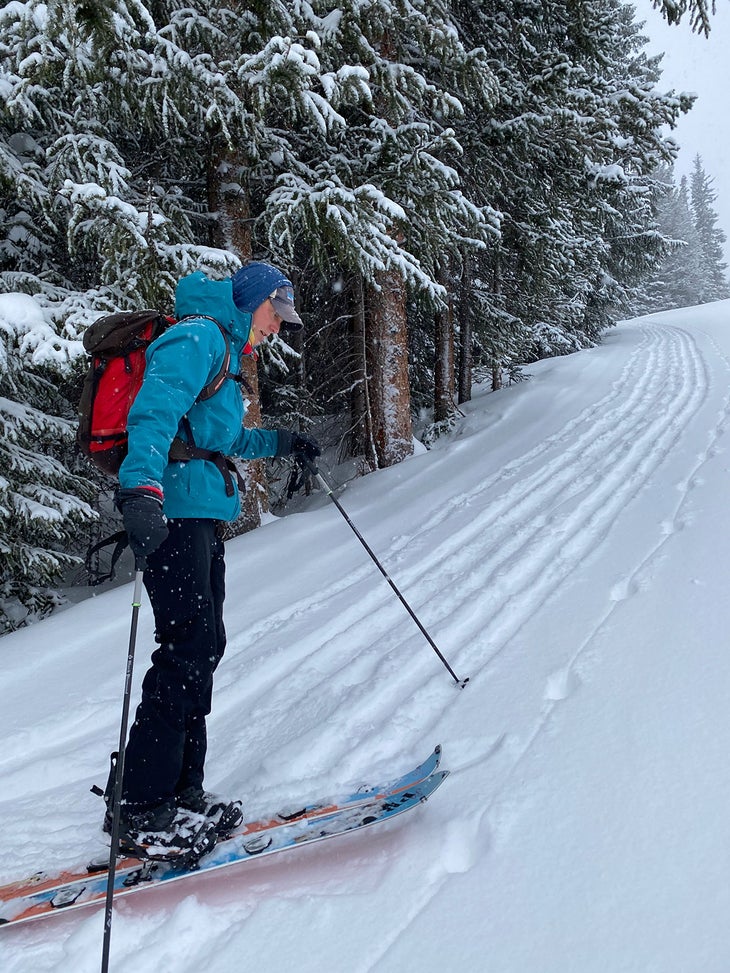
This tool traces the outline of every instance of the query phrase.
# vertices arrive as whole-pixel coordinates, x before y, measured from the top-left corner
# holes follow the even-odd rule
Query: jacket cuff
[[[118,506],[126,500],[136,496],[146,496],[157,501],[161,506],[164,501],[164,497],[162,489],[156,486],[150,485],[142,485],[134,487],[118,489],[115,496],[115,501]]]

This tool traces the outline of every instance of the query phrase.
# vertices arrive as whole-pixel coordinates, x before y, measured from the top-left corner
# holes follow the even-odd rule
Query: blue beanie
[[[252,313],[278,288],[284,286],[292,287],[291,283],[285,275],[276,268],[268,264],[260,262],[250,262],[240,269],[232,277],[232,292],[233,300],[238,309],[242,311]]]

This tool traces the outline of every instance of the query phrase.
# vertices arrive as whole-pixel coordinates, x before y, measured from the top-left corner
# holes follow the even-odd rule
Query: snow
[[[0,335],[5,334],[16,340],[22,352],[30,355],[33,362],[39,365],[54,363],[62,365],[83,352],[82,342],[78,341],[71,341],[58,336],[46,317],[44,310],[36,299],[30,295],[19,293],[0,294]],[[0,338],[0,361],[4,356],[3,342]],[[2,404],[7,404],[10,400],[4,399]],[[26,413],[33,411],[25,409]]]
[[[242,970],[374,973],[467,970],[477,973],[688,973],[730,969],[727,808],[730,801],[730,670],[727,653],[730,575],[729,460],[725,443],[730,421],[730,301],[626,321],[607,335],[603,346],[531,366],[532,380],[494,394],[478,393],[449,435],[404,463],[350,484],[339,499],[459,676],[471,681],[459,691],[332,503],[319,491],[299,511],[228,544],[228,651],[217,676],[207,786],[243,798],[250,814],[404,771],[441,743],[450,777],[426,805],[380,829],[123,899],[114,910],[111,969],[151,973],[238,973]],[[106,779],[106,756],[117,742],[132,593],[125,584],[2,639],[0,676],[1,884],[46,866],[81,863],[100,850],[101,806],[88,787]],[[3,973],[97,970],[100,962],[104,910],[82,911],[0,932]],[[134,698],[151,644],[151,613],[145,601],[140,620]]]

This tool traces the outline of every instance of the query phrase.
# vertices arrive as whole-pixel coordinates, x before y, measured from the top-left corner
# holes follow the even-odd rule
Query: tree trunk
[[[459,346],[458,381],[458,404],[470,401],[472,396],[472,373],[473,359],[472,355],[473,335],[473,330],[470,295],[471,287],[471,280],[467,255],[463,254],[463,259],[460,289]]]
[[[453,297],[448,285],[448,275],[442,268],[439,274],[440,282],[446,285],[448,292],[446,308],[436,313],[435,322],[435,358],[434,381],[434,423],[446,422],[452,419],[454,414],[454,389],[455,385],[454,362],[454,328]]]
[[[366,331],[365,287],[362,277],[358,276],[352,301],[351,329],[352,339],[352,378],[350,400],[351,419],[350,450],[353,456],[363,456],[368,470],[372,471],[378,468],[378,460],[373,435],[372,414],[368,376],[368,345]]]
[[[502,267],[501,256],[500,250],[498,249],[495,256],[492,282],[492,291],[496,299],[502,294],[502,275],[501,271]],[[491,387],[492,391],[498,391],[502,386],[502,372],[501,363],[497,361],[493,361],[491,366],[492,378]]]
[[[249,201],[243,179],[244,161],[239,151],[226,145],[215,133],[211,138],[207,174],[207,191],[209,212],[216,217],[212,222],[211,245],[236,253],[244,264],[252,258],[251,222]],[[264,460],[247,461],[242,469],[247,492],[241,498],[242,511],[239,517],[227,530],[228,536],[235,536],[260,526],[262,513],[268,512],[268,486]],[[252,355],[242,358],[241,369],[252,390],[244,424],[248,428],[261,426],[261,417],[257,365]]]
[[[368,359],[372,433],[379,468],[392,466],[413,453],[413,446],[408,365],[406,290],[404,282],[396,272],[390,271],[381,275],[378,281],[380,289],[368,286]]]

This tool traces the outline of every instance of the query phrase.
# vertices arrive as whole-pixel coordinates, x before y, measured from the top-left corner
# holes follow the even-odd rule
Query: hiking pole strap
[[[85,559],[85,568],[88,579],[87,584],[92,587],[114,579],[117,563],[124,550],[128,545],[128,539],[126,530],[121,530],[96,543],[88,549]],[[108,573],[102,573],[94,568],[92,563],[96,555],[105,548],[115,544],[112,554]]]
[[[459,688],[464,688],[469,678],[460,679],[442,653],[433,639],[402,594],[362,535],[336,497],[332,489],[314,464],[305,457],[296,456],[297,461],[305,467],[315,478],[328,497],[334,504],[369,555],[402,604],[430,645]]]

